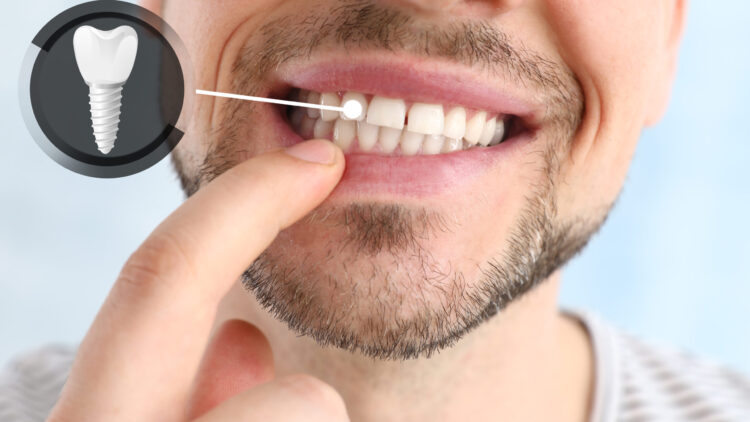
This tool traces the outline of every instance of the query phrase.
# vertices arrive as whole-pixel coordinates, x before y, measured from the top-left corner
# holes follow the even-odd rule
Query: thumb
[[[242,392],[272,380],[274,376],[273,358],[270,346],[266,338],[259,329],[243,321],[233,319],[223,324],[216,333],[207,349],[195,380],[194,388],[188,409],[188,420],[193,420],[203,415],[228,399]]]

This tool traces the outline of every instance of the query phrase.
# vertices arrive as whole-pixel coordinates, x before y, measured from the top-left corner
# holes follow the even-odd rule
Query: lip
[[[392,197],[419,198],[442,195],[472,183],[492,169],[501,166],[508,172],[520,159],[522,145],[531,141],[541,121],[543,108],[511,88],[495,89],[492,81],[483,81],[467,70],[443,69],[439,72],[429,69],[423,70],[419,63],[395,60],[375,62],[350,59],[344,60],[331,60],[293,64],[278,70],[275,81],[268,94],[279,99],[293,88],[322,92],[352,91],[397,98],[403,98],[409,101],[454,105],[501,114],[518,116],[532,129],[496,146],[471,149],[448,154],[407,156],[389,156],[361,153],[346,154],[346,172],[334,194],[389,201]],[[280,108],[267,105],[263,107],[280,137],[281,146],[290,146],[304,141],[290,126]]]

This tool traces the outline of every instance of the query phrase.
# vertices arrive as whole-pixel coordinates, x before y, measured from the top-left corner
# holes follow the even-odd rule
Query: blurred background
[[[591,309],[622,328],[655,343],[674,345],[750,373],[750,211],[748,109],[750,98],[750,24],[750,1],[726,0],[718,4],[704,0],[692,2],[672,104],[662,124],[645,132],[622,196],[605,228],[567,269],[561,301],[563,306]],[[75,343],[83,337],[124,261],[150,231],[182,202],[182,193],[167,161],[139,175],[119,180],[97,180],[71,173],[47,158],[27,133],[18,108],[18,74],[24,53],[36,32],[53,16],[79,2],[63,0],[35,0],[32,7],[29,2],[5,2],[6,22],[1,29],[4,57],[0,72],[0,117],[4,151],[0,156],[0,364],[20,352],[51,342]]]

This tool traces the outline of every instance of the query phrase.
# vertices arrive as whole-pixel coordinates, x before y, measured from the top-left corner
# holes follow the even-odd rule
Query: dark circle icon
[[[34,139],[47,155],[66,168],[90,177],[109,178],[129,176],[150,168],[169,155],[182,138],[189,118],[189,103],[192,97],[190,66],[185,49],[175,32],[158,16],[136,5],[118,1],[107,0],[85,3],[71,8],[54,18],[35,37],[27,53],[21,75],[20,97],[25,121]]]

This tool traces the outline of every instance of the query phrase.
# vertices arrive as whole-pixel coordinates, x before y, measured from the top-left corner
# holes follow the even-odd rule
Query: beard
[[[430,246],[430,236],[450,234],[452,229],[443,216],[437,213],[401,205],[371,203],[319,208],[295,227],[306,228],[322,225],[331,231],[344,233],[324,242],[297,242],[285,237],[262,254],[243,275],[242,282],[264,308],[298,334],[311,337],[320,345],[339,348],[377,359],[402,360],[426,357],[453,345],[472,330],[542,283],[585,247],[588,241],[604,222],[607,213],[593,219],[580,219],[573,223],[561,223],[557,218],[554,184],[538,187],[528,198],[500,254],[479,265],[478,275],[472,277],[460,270],[462,263],[435,259]]]
[[[491,258],[476,263],[470,272],[461,258],[437,258],[434,239],[451,239],[459,227],[441,211],[400,203],[360,202],[334,205],[326,203],[295,225],[281,233],[272,246],[264,252],[244,274],[241,281],[264,308],[298,334],[311,337],[322,346],[331,346],[379,359],[400,360],[427,357],[449,346],[539,285],[578,253],[605,221],[609,208],[568,222],[558,216],[556,181],[560,179],[560,161],[568,152],[584,111],[581,89],[570,72],[554,68],[551,61],[512,46],[507,35],[483,23],[436,28],[433,24],[427,28],[402,12],[367,0],[343,1],[336,13],[322,20],[309,18],[317,12],[300,13],[293,34],[276,28],[290,27],[289,15],[269,23],[257,32],[265,37],[249,42],[234,67],[236,92],[254,93],[262,83],[265,74],[286,61],[331,45],[423,54],[427,50],[459,62],[511,75],[544,92],[549,115],[546,140],[538,139],[542,159],[536,174],[540,176],[524,198],[517,215]],[[253,104],[240,104],[227,107],[221,126],[212,139],[206,156],[194,161],[203,162],[195,169],[188,169],[178,153],[173,161],[188,196],[235,165],[232,157],[254,155],[241,147],[237,116],[252,116]],[[354,16],[359,32],[349,30]],[[327,36],[314,26],[325,24]],[[440,45],[450,39],[451,45]]]

